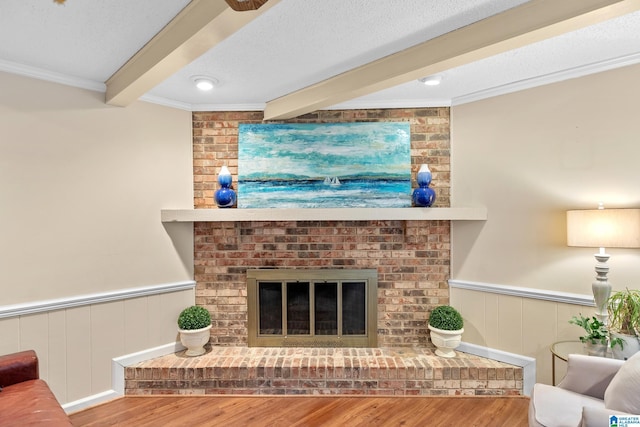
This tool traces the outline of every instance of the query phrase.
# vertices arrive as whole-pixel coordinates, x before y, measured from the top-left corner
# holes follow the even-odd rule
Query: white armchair
[[[549,427],[570,426],[574,427],[609,426],[609,415],[640,415],[640,353],[637,353],[626,361],[590,356],[574,354],[569,355],[566,377],[556,387],[538,383],[534,385],[529,408],[529,427]]]

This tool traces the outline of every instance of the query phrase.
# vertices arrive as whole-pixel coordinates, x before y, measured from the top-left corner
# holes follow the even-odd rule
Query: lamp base
[[[609,269],[608,265],[606,264],[610,256],[604,252],[604,248],[601,248],[600,252],[594,255],[597,261],[595,268],[596,274],[596,280],[592,284],[592,291],[596,307],[596,317],[607,326],[608,324],[608,316],[607,303],[611,293],[612,288],[608,281],[607,276]]]
[[[598,319],[599,320],[606,325],[608,324],[608,317],[607,302],[611,293],[612,287],[608,282],[593,282],[592,286],[592,290],[596,306],[596,310],[595,314]]]

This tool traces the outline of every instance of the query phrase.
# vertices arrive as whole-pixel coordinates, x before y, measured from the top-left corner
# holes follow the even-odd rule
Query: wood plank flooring
[[[75,426],[199,426],[248,426],[255,427],[350,426],[458,426],[473,427],[527,426],[527,414],[529,399],[521,396],[505,397],[475,397],[459,396],[453,397],[323,396],[160,396],[128,396],[69,415]]]

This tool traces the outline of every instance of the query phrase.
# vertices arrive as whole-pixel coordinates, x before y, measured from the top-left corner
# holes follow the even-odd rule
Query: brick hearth
[[[187,358],[181,352],[149,360],[125,368],[125,395],[179,394],[298,395],[303,394],[330,395],[521,395],[523,386],[523,369],[519,367],[459,352],[457,358],[447,359],[435,356],[429,348],[258,348],[213,346],[201,357]]]

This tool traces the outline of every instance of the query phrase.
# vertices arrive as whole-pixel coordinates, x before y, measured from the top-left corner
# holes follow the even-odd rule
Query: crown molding
[[[640,53],[633,54],[607,60],[568,69],[556,72],[495,87],[458,97],[453,97],[451,105],[456,106],[498,96],[542,86],[567,80],[607,71],[640,63]]]
[[[247,103],[245,104],[192,104],[192,111],[264,111],[266,103]]]
[[[13,62],[0,59],[0,71],[4,71],[10,73],[61,84],[104,93],[106,90],[106,86],[104,83],[63,74],[49,71],[39,68],[20,64]]]
[[[445,98],[437,99],[407,99],[385,100],[353,100],[331,106],[326,110],[351,109],[373,109],[422,108],[456,106],[533,88],[624,67],[640,63],[640,53],[628,55],[556,72],[495,87],[450,99]],[[0,59],[0,71],[94,91],[106,93],[106,85],[100,82],[84,79]],[[151,103],[187,111],[264,111],[266,103],[226,104],[192,104],[152,95],[144,95],[139,100]]]
[[[152,95],[144,95],[138,100],[150,103],[164,106],[182,110],[189,111],[197,111],[193,109],[193,104],[187,103],[166,98]]]
[[[361,100],[357,100],[349,101],[334,105],[326,108],[326,110],[361,109],[387,109],[410,108],[420,108],[443,107],[451,106],[451,99],[441,98],[443,99],[408,99],[386,100],[373,100],[369,101]]]

